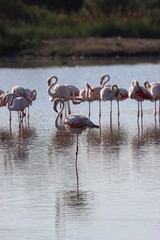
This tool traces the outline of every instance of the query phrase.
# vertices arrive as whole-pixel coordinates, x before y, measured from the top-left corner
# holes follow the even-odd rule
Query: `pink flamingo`
[[[141,119],[143,116],[142,101],[147,100],[151,100],[151,101],[153,100],[152,96],[147,89],[142,86],[140,86],[137,80],[133,80],[131,83],[131,85],[129,89],[128,94],[129,98],[134,99],[138,102],[138,113],[137,117],[139,118],[140,112],[141,110]],[[139,105],[140,103],[140,107]]]
[[[157,89],[160,84],[160,82],[155,82],[149,83],[148,81],[144,81],[144,87],[153,95],[155,94],[155,97],[154,95],[153,97],[155,101],[155,116],[156,114],[156,101],[159,100],[159,114],[160,112],[160,99],[156,99],[157,97],[160,98],[157,96],[156,98],[157,93],[159,95],[160,94],[156,92],[156,94],[155,92],[155,88],[154,90],[154,93],[152,93],[153,90],[151,90],[153,87],[156,88],[157,85]]]
[[[27,90],[24,88],[20,86],[14,86],[13,88],[12,86],[11,92],[17,94],[19,96],[26,98],[30,103],[31,104],[32,103],[32,99],[29,93],[29,96],[28,94],[28,90]]]
[[[154,117],[155,115],[155,120],[156,122],[156,117],[157,111],[156,102],[159,101],[159,115],[160,113],[160,83],[156,82],[152,83],[149,84],[148,82],[147,85],[145,82],[145,86],[149,92],[152,96],[152,99],[155,103],[155,110]]]
[[[55,76],[53,76],[48,79],[48,90],[49,100],[52,101],[56,98],[60,98],[67,102],[68,111],[69,115],[71,113],[70,102],[69,102],[71,99],[73,104],[81,103],[77,101],[76,102],[76,97],[79,93],[79,89],[72,85],[69,85],[57,84],[58,80],[59,79]],[[55,80],[52,84],[51,82],[54,77]],[[65,108],[65,115],[67,114]]]
[[[62,99],[58,98],[57,97],[54,101],[53,109],[57,112],[58,112],[57,116],[55,120],[55,125],[57,129],[62,130],[66,130],[69,132],[77,134],[77,139],[76,156],[76,167],[77,165],[78,144],[78,136],[82,131],[87,129],[88,128],[99,128],[99,126],[94,124],[91,120],[86,117],[82,115],[75,114],[71,114],[65,117],[62,124],[59,124],[59,119],[64,109],[64,102]],[[61,106],[59,111],[57,110],[57,106],[60,102]]]
[[[117,85],[119,93],[118,96],[117,95],[115,99],[117,102],[118,114],[118,118],[120,116],[119,103],[119,101],[122,101],[127,99],[128,97],[128,90],[127,90],[124,88],[118,87]]]
[[[101,90],[104,86],[110,79],[110,76],[106,74],[105,74],[101,76],[100,81],[100,85],[102,86],[95,87],[91,87],[86,81],[85,84],[86,88],[81,90],[80,89],[79,95],[80,96],[76,98],[82,101],[82,102],[87,101],[88,101],[89,105],[89,117],[90,119],[91,111],[91,102],[95,101],[99,101],[99,119],[101,116],[101,103],[100,92]],[[104,83],[104,81],[107,76],[107,79]]]
[[[13,98],[13,99],[18,97],[18,95],[13,93],[6,92],[2,94],[1,93],[0,100],[0,106],[2,107],[3,106],[7,106],[8,102]],[[11,117],[11,111],[9,111],[9,119],[10,123],[12,118]]]
[[[86,85],[88,89],[87,90],[87,100],[89,103],[90,105],[90,102],[95,101],[99,101],[99,117],[101,117],[101,101],[100,92],[103,87],[109,82],[110,78],[110,76],[106,74],[105,74],[101,76],[100,80],[100,84],[101,86],[96,87],[92,87],[88,84]],[[107,76],[107,80],[104,79],[106,79],[106,78]],[[105,83],[104,81],[105,80]]]
[[[11,113],[11,111],[14,111],[21,112],[22,114],[22,116],[20,116],[20,125],[23,121],[24,116],[25,117],[24,109],[28,107],[29,107],[30,103],[31,102],[26,99],[27,98],[21,97],[16,97],[13,95],[11,96],[10,94],[10,97],[6,104],[6,105]]]
[[[105,87],[103,88],[100,95],[101,95],[101,99],[104,101],[110,100],[110,119],[112,116],[112,101],[115,100],[117,101],[118,116],[118,120],[120,115],[119,105],[119,101],[122,101],[128,98],[128,92],[127,90],[123,88],[120,88],[115,84],[107,87]]]
[[[14,86],[11,91],[13,93],[17,94],[19,96],[26,98],[30,103],[30,104],[34,101],[36,100],[37,96],[37,91],[34,89],[30,90],[32,89],[25,88],[18,86]],[[28,107],[28,116],[27,116],[29,120],[29,105]]]
[[[119,90],[117,85],[111,85],[113,86],[108,87],[110,86],[102,88],[101,93],[100,91],[101,100],[104,101],[110,101],[110,118],[112,118],[112,101],[116,99],[116,98],[119,94]]]

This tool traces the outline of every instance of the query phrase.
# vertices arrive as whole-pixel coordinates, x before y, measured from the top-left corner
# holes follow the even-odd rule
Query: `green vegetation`
[[[160,0],[100,0],[0,0],[0,55],[11,55],[23,52],[30,53],[34,52],[34,49],[39,46],[39,45],[43,39],[49,39],[59,37],[75,38],[76,37],[111,37],[116,36],[142,38],[160,38]]]

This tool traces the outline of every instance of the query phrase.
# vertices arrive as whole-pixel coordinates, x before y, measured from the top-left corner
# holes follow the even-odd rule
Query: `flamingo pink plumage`
[[[90,119],[91,111],[91,102],[95,101],[99,101],[99,119],[101,116],[101,103],[100,92],[101,90],[104,86],[110,79],[110,76],[106,74],[105,74],[101,76],[100,81],[100,85],[102,86],[95,87],[91,87],[86,81],[85,84],[86,88],[81,90],[80,89],[79,95],[80,96],[76,98],[82,101],[82,102],[87,101],[88,101],[89,105],[89,117]],[[107,76],[107,80],[105,80],[105,79]],[[105,81],[104,83],[104,79]]]
[[[10,95],[9,99],[6,104],[6,105],[11,113],[11,111],[14,111],[21,112],[22,114],[22,116],[20,118],[20,124],[21,124],[25,115],[24,110],[25,108],[29,107],[30,103],[31,102],[26,99],[27,98],[21,97],[15,97],[13,94],[12,96]]]
[[[81,103],[76,101],[76,97],[79,93],[79,89],[76,87],[72,85],[68,85],[58,84],[58,78],[55,76],[53,76],[49,78],[47,82],[48,82],[48,90],[49,100],[52,101],[57,98],[61,98],[63,101],[67,102],[68,111],[69,115],[71,113],[70,102],[69,102],[71,99],[73,104],[79,103]],[[52,84],[52,80],[54,78],[55,80]],[[65,115],[67,114],[66,112]]]
[[[99,126],[93,123],[90,119],[85,116],[76,114],[71,114],[65,117],[62,124],[59,124],[59,120],[64,108],[64,102],[62,99],[58,98],[57,97],[54,101],[53,109],[57,112],[58,112],[57,116],[55,120],[55,125],[57,129],[62,130],[66,130],[72,133],[78,134],[77,135],[77,140],[76,161],[76,165],[77,167],[77,163],[78,145],[78,136],[82,131],[87,129],[88,128],[99,128]],[[57,106],[60,102],[61,106],[59,111],[57,111]]]
[[[155,118],[155,122],[156,120],[157,111],[156,102],[159,101],[159,116],[160,114],[160,83],[158,82],[148,83],[147,81],[143,83],[145,84],[144,85],[149,92],[152,96],[153,99],[152,99],[155,103],[155,112],[154,114]],[[160,118],[159,119],[160,121]]]
[[[141,117],[143,117],[142,101],[147,100],[151,100],[151,101],[153,100],[152,96],[147,89],[146,89],[142,86],[140,86],[138,81],[137,80],[133,80],[131,83],[131,85],[129,89],[128,94],[129,98],[134,99],[138,102],[138,113],[137,117],[139,118],[140,111],[141,109]],[[140,106],[139,108],[139,104],[140,102]]]

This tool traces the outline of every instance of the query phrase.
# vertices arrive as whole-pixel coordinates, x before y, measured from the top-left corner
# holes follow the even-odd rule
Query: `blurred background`
[[[119,36],[125,38],[145,38],[160,39],[160,1],[158,0],[107,0],[0,0],[0,56],[23,54],[32,55],[42,43],[44,39],[63,38],[69,38],[106,37],[115,37]],[[65,45],[57,50],[52,49],[49,55],[57,55],[67,51]]]

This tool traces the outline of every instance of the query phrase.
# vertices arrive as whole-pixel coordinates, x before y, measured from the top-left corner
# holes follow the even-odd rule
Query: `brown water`
[[[0,128],[0,239],[7,240],[28,240],[32,239],[37,240],[51,239],[58,240],[64,239],[89,240],[105,239],[114,240],[148,240],[152,239],[159,240],[160,232],[160,157],[160,133],[159,118],[155,123],[154,116],[154,104],[150,102],[144,102],[143,106],[144,110],[143,122],[137,123],[137,102],[129,99],[120,103],[120,118],[118,124],[116,103],[113,103],[113,116],[111,122],[109,115],[109,103],[102,103],[102,116],[99,120],[98,111],[98,101],[91,104],[91,119],[94,123],[102,125],[100,129],[87,130],[79,136],[78,169],[78,176],[75,169],[76,136],[68,133],[61,133],[54,127],[55,114],[52,109],[52,103],[48,101],[47,88],[47,78],[51,75],[57,75],[61,83],[68,84],[73,84],[82,89],[86,80],[94,86],[98,86],[100,76],[105,73],[111,75],[111,82],[128,89],[133,78],[141,83],[145,80],[151,81],[160,81],[160,63],[141,63],[135,64],[62,67],[18,68],[0,68],[0,88],[9,92],[14,85],[19,85],[29,88],[35,88],[38,93],[37,99],[30,108],[30,119],[29,124],[24,124],[19,130],[17,113],[12,113],[12,125],[9,129],[9,113],[7,108],[0,108],[1,119]],[[72,111],[88,115],[88,103],[72,106]]]

